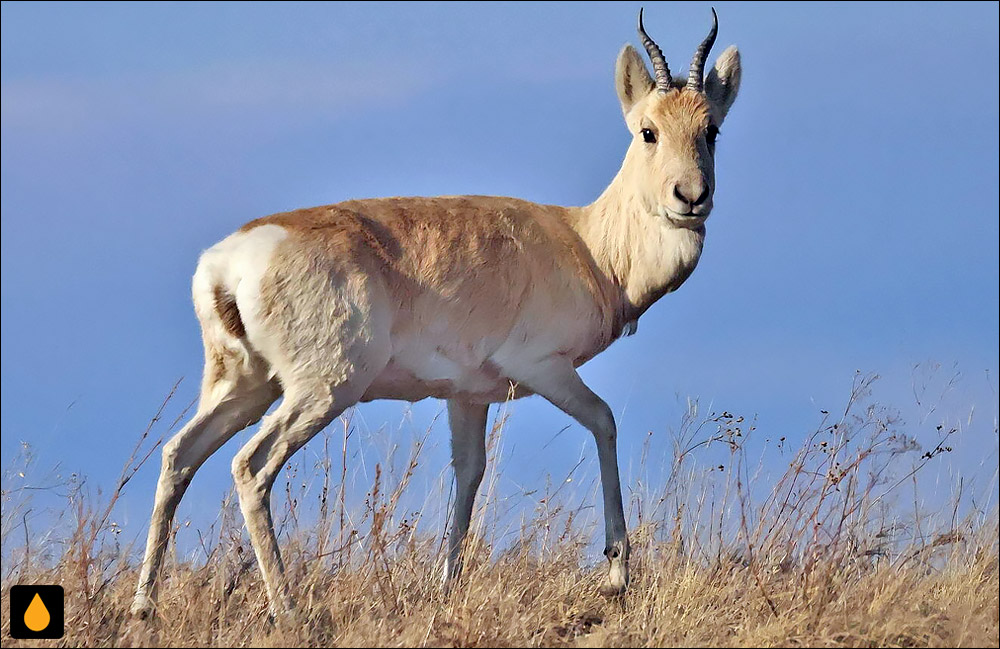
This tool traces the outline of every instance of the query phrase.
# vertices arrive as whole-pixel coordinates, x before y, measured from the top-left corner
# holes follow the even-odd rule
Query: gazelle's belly
[[[516,300],[487,295],[477,296],[477,303],[442,300],[432,293],[423,298],[406,302],[406,308],[398,310],[389,332],[390,351],[388,364],[376,377],[361,400],[396,399],[414,401],[429,397],[462,399],[476,403],[501,401],[532,394],[524,379],[535,375],[538,365],[554,357],[566,358],[576,366],[587,360],[610,344],[611,336],[606,320],[588,292],[564,282],[556,295],[542,283],[522,292]]]
[[[575,366],[583,363],[606,346],[596,343],[588,330],[570,327],[537,329],[536,335],[526,335],[522,327],[514,327],[503,340],[461,341],[415,337],[409,340],[394,340],[393,353],[387,365],[378,375],[363,396],[362,400],[393,399],[416,401],[430,397],[446,399],[458,398],[474,403],[492,403],[530,395],[533,391],[518,378],[533,375],[536,364],[554,356],[567,357]]]
[[[464,359],[460,362],[446,354],[445,350],[434,348],[415,353],[411,349],[393,356],[362,397],[362,402],[378,399],[393,399],[416,401],[429,397],[446,399],[457,398],[476,403],[496,402],[527,395],[526,390],[518,387],[490,359]]]

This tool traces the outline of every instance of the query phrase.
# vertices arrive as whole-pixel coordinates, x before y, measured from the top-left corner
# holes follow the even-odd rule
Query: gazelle
[[[677,289],[694,270],[701,253],[715,187],[714,164],[716,136],[740,86],[741,63],[735,46],[725,51],[705,78],[705,61],[718,33],[714,9],[712,30],[695,52],[687,78],[673,78],[659,47],[645,33],[640,10],[638,32],[655,70],[652,78],[634,47],[626,45],[617,58],[615,83],[626,123],[633,136],[619,173],[593,204],[581,208],[542,205],[511,198],[477,196],[356,200],[256,219],[202,254],[193,279],[193,301],[203,334],[205,365],[199,408],[191,421],[165,445],[145,555],[132,611],[142,617],[153,611],[157,576],[175,509],[197,468],[239,430],[257,422],[281,395],[282,401],[231,464],[241,508],[274,613],[286,613],[292,606],[270,514],[270,490],[279,471],[296,451],[352,404],[377,399],[447,398],[457,495],[445,571],[446,584],[460,574],[462,545],[485,467],[485,430],[489,404],[514,396],[541,395],[587,428],[596,438],[602,483],[609,569],[605,589],[618,594],[627,586],[629,550],[617,462],[616,427],[610,407],[584,384],[575,369],[635,327],[639,317],[661,296]]]

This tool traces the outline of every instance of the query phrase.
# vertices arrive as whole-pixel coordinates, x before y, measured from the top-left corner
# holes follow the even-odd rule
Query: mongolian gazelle
[[[193,279],[193,302],[201,325],[206,359],[199,408],[192,420],[165,446],[145,554],[132,611],[142,617],[153,611],[156,579],[177,505],[194,473],[209,456],[240,430],[258,421],[280,396],[285,398],[231,463],[239,501],[274,613],[288,612],[292,604],[272,523],[269,492],[278,473],[294,453],[349,406],[374,399],[447,398],[457,496],[445,573],[446,584],[461,572],[460,553],[485,465],[485,429],[489,404],[514,396],[541,395],[592,432],[597,442],[606,522],[607,590],[618,594],[627,586],[629,553],[616,453],[616,427],[610,407],[584,384],[575,369],[635,327],[638,318],[661,296],[678,288],[697,266],[715,190],[714,159],[718,130],[737,94],[742,70],[736,47],[725,50],[705,79],[705,59],[716,38],[717,21],[696,51],[686,79],[673,79],[659,47],[645,34],[640,11],[638,33],[654,67],[652,78],[636,50],[628,44],[619,55],[614,80],[632,140],[619,173],[595,202],[582,208],[541,205],[511,198],[477,196],[357,200],[269,216],[251,222],[202,254]]]

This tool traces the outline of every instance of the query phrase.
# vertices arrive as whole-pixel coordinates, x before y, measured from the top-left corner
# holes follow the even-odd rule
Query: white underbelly
[[[461,398],[474,402],[493,402],[507,399],[511,391],[511,381],[503,375],[493,363],[486,361],[477,366],[460,365],[440,354],[434,353],[424,358],[422,363],[409,363],[393,358],[375,379],[364,395],[363,402],[378,399],[396,399],[415,401],[430,397],[439,398]],[[523,391],[519,391],[518,396],[523,396]]]

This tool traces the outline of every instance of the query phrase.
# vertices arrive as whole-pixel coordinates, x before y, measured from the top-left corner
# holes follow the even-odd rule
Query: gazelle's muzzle
[[[710,213],[713,205],[713,194],[712,187],[707,178],[701,172],[687,174],[677,180],[671,182],[665,187],[659,210],[662,217],[667,218],[680,227],[696,227],[702,224]]]

